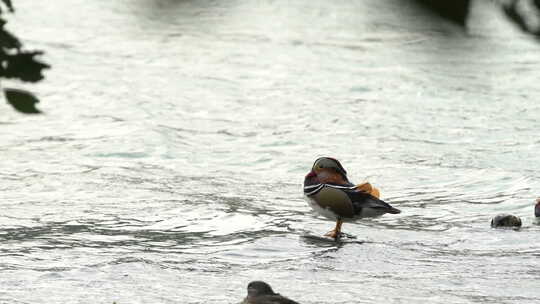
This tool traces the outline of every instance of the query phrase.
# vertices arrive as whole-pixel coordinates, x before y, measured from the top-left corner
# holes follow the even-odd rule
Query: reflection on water
[[[540,188],[537,132],[539,128],[536,78],[538,46],[515,32],[488,4],[476,4],[469,34],[453,32],[453,25],[432,24],[409,7],[397,9],[398,1],[357,2],[298,1],[294,3],[235,1],[62,1],[57,4],[19,0],[19,10],[10,23],[30,44],[44,49],[53,68],[34,91],[40,93],[45,117],[24,117],[7,110],[1,119],[0,246],[0,302],[5,303],[124,303],[233,303],[243,299],[247,281],[266,280],[277,290],[303,303],[419,303],[534,303],[540,299],[537,288],[540,226],[533,224],[533,204]],[[313,214],[302,196],[301,183],[315,158],[326,154],[340,159],[356,183],[368,180],[380,188],[384,199],[403,211],[400,215],[344,224],[348,238],[338,244],[317,238],[332,228],[333,223]],[[511,213],[521,217],[524,225],[519,231],[492,231],[489,220],[498,213]],[[70,7],[69,14],[60,14],[59,6]]]

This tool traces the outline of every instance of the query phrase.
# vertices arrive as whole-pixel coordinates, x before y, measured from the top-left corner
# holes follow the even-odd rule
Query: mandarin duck
[[[353,221],[362,218],[377,217],[386,213],[397,214],[402,211],[391,206],[387,203],[379,199],[380,194],[379,190],[368,183],[364,183],[359,185],[355,185],[348,180],[346,171],[338,160],[328,157],[321,157],[315,161],[310,172],[306,176],[304,180],[304,193],[311,207],[320,214],[325,217],[336,221],[336,227],[325,235],[336,240],[341,236],[341,226],[344,221]]]
[[[536,218],[540,218],[540,198],[538,198],[536,199],[535,212],[535,216]]]
[[[262,281],[253,281],[248,284],[247,289],[248,294],[246,298],[239,304],[300,304],[279,294],[274,292],[270,286],[270,285]]]

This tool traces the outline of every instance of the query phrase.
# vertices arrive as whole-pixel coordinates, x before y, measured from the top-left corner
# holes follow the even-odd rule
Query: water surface
[[[24,39],[26,45],[47,51],[44,60],[53,65],[46,80],[30,88],[41,97],[44,116],[22,116],[3,105],[0,118],[0,193],[0,303],[235,303],[244,298],[248,281],[262,278],[276,290],[302,303],[538,303],[540,226],[533,225],[533,203],[540,190],[538,55],[539,45],[512,27],[493,6],[482,2],[474,5],[469,33],[461,33],[450,25],[437,23],[397,1],[200,1],[72,0],[42,1],[18,0],[8,25]],[[344,231],[355,238],[336,244],[303,238],[305,234],[322,235],[334,224],[313,214],[302,197],[301,184],[314,159],[326,154],[340,159],[356,183],[368,180],[381,188],[383,198],[404,212],[344,226]],[[519,231],[489,229],[490,218],[500,212],[521,216],[525,226]]]

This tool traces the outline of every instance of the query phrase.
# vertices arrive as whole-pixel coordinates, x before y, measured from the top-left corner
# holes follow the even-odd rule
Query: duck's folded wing
[[[363,209],[368,208],[377,210],[381,212],[386,213],[397,214],[401,212],[400,210],[393,207],[387,203],[370,194],[365,192],[352,189],[345,189],[344,191],[352,202],[356,214],[360,213]]]

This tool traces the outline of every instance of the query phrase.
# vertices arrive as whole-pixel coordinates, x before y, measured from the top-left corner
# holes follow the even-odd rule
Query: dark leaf
[[[470,0],[414,0],[415,3],[426,9],[432,13],[444,18],[457,24],[463,26],[465,26],[470,6]]]
[[[14,9],[12,5],[11,0],[0,0],[2,2],[3,2],[6,7],[12,12],[14,11]],[[0,7],[0,13],[1,11],[1,5]]]
[[[31,82],[35,82],[39,81],[45,77],[42,74],[43,69],[49,68],[50,66],[35,59],[34,57],[43,53],[39,51],[32,51],[30,52],[21,52],[14,55],[9,55],[5,57],[8,59],[1,63],[4,65],[0,70],[0,72],[4,75],[0,75],[7,78],[15,78],[19,79],[23,81]]]
[[[524,13],[519,11],[518,6],[518,2],[519,1],[515,0],[510,3],[503,6],[503,10],[506,16],[513,22],[523,31],[527,33],[531,34],[540,39],[540,29],[530,27],[527,21],[527,17]],[[535,0],[535,4],[540,11],[540,0]]]
[[[22,113],[29,114],[38,114],[42,112],[35,107],[40,100],[30,92],[24,90],[18,89],[7,88],[4,89],[5,95],[7,102],[13,106],[16,110]]]
[[[5,20],[4,22],[0,17],[0,46],[1,48],[14,49],[18,49],[22,46],[21,45],[20,41],[13,35],[4,29],[3,26],[5,24]]]
[[[528,29],[525,21],[523,17],[518,13],[517,8],[517,1],[513,1],[511,4],[505,5],[503,7],[504,12],[508,18],[516,24],[524,31],[528,31]]]

